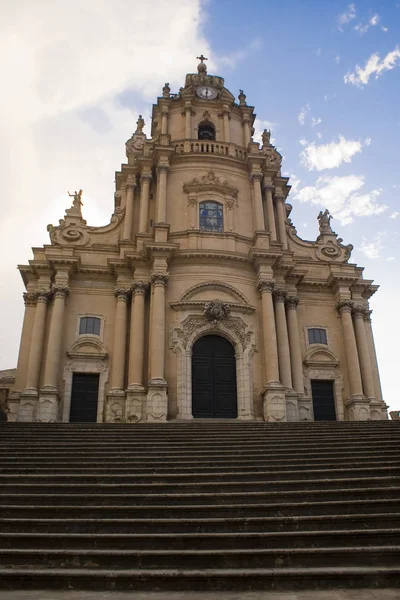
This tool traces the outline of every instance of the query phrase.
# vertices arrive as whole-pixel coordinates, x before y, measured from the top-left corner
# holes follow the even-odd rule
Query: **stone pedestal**
[[[59,420],[59,396],[56,386],[46,385],[41,388],[36,413],[36,422],[55,422]]]
[[[286,420],[289,422],[295,422],[299,421],[298,400],[298,393],[294,391],[286,391],[285,398],[286,396]]]
[[[355,394],[348,399],[346,403],[346,407],[349,421],[364,421],[371,420],[370,407],[370,402],[364,395],[360,394]]]
[[[299,395],[297,400],[298,408],[298,421],[312,421],[313,419],[312,400],[313,399],[303,394]]]
[[[263,404],[264,420],[267,422],[287,422],[286,409],[286,405],[285,388],[277,381],[275,382],[269,382],[263,391]]]
[[[105,422],[125,422],[125,393],[123,390],[113,389],[108,392],[107,397],[105,415]]]
[[[168,402],[167,388],[168,390],[167,382],[163,379],[153,379],[149,381],[146,403],[146,417],[147,421],[156,421],[163,422],[167,420]]]
[[[126,422],[134,423],[139,422],[145,419],[146,415],[146,402],[147,394],[146,390],[143,386],[137,385],[132,385],[127,389],[126,394],[126,403],[125,418]]]
[[[37,406],[38,400],[38,392],[35,390],[26,390],[20,394],[20,398],[18,414],[18,422],[32,422],[36,421]]]

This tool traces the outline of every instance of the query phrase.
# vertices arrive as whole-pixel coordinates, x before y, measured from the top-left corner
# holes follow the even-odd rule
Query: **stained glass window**
[[[209,231],[222,232],[223,230],[223,207],[221,203],[215,202],[204,202],[200,203],[199,207],[200,215],[200,229]]]

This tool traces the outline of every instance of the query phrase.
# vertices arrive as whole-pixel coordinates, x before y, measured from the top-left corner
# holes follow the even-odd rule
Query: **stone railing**
[[[247,158],[247,154],[244,148],[231,143],[226,143],[218,141],[198,140],[182,140],[174,142],[176,154],[202,154],[200,153],[211,154],[235,158],[239,160],[244,160]]]

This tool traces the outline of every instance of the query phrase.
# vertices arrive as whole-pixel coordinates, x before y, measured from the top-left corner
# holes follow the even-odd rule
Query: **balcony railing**
[[[196,140],[197,141],[189,140],[182,140],[174,142],[175,148],[177,154],[212,154],[220,156],[225,156],[235,158],[239,160],[244,160],[247,158],[247,154],[245,150],[235,144],[216,141]]]

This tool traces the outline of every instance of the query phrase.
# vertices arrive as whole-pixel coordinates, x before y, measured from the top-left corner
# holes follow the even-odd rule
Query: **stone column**
[[[133,218],[134,200],[134,192],[136,187],[136,183],[132,180],[129,180],[126,185],[126,201],[125,216],[123,234],[123,240],[130,240],[132,233]]]
[[[224,107],[222,112],[224,129],[224,141],[227,143],[231,142],[230,141],[230,127],[229,123],[230,117],[230,113],[228,107]]]
[[[286,421],[286,406],[285,391],[279,380],[278,352],[274,310],[272,294],[274,283],[272,280],[260,280],[258,284],[258,288],[261,294],[262,308],[262,322],[265,372],[266,376],[266,383],[263,392],[264,417],[265,421]]]
[[[124,377],[126,353],[127,325],[127,307],[130,290],[125,288],[116,288],[115,292],[116,302],[116,308],[114,332],[114,339],[111,374],[111,392],[120,391],[124,390]]]
[[[350,391],[350,396],[347,405],[349,420],[367,420],[370,418],[369,405],[363,394],[360,368],[358,356],[357,347],[352,318],[353,301],[349,300],[338,301],[337,308],[341,316],[346,360],[347,364],[347,373]]]
[[[245,117],[243,120],[244,140],[244,146],[247,148],[251,140],[251,136],[250,123],[249,117]]]
[[[169,165],[159,165],[157,170],[158,174],[157,193],[157,223],[166,223],[166,215],[167,193],[167,176],[169,169]]]
[[[266,202],[267,224],[267,229],[270,233],[270,237],[271,241],[276,241],[277,239],[275,219],[274,209],[273,202],[273,197],[272,195],[274,187],[271,183],[264,183],[264,187]]]
[[[365,310],[363,306],[355,306],[353,309],[353,314],[355,333],[357,345],[360,368],[364,394],[370,399],[375,399],[375,393],[371,365],[364,324],[364,314]]]
[[[259,173],[252,173],[251,178],[253,189],[253,209],[254,227],[256,231],[260,231],[265,230],[263,208],[262,202],[261,185],[262,175]]]
[[[54,298],[47,349],[46,359],[44,372],[43,385],[40,391],[39,402],[37,413],[37,420],[43,422],[52,422],[58,420],[59,404],[58,386],[61,351],[62,337],[64,322],[65,302],[70,290],[67,285],[61,283],[52,285],[53,298]]]
[[[185,112],[184,110],[185,118],[185,139],[191,139],[192,137],[192,110],[190,102],[189,103],[185,103]]]
[[[33,391],[36,395],[39,387],[40,368],[43,362],[43,351],[48,302],[51,295],[50,290],[41,289],[36,292],[37,300],[37,305],[31,339],[30,342],[30,348],[25,394],[30,391]]]
[[[167,134],[168,132],[168,114],[169,110],[168,107],[162,107],[161,122],[161,134]]]
[[[144,282],[140,281],[132,283],[132,305],[131,316],[130,337],[129,366],[128,387],[143,387],[144,344],[145,322],[145,297],[147,286]]]
[[[304,392],[303,367],[298,323],[297,312],[297,307],[299,303],[299,299],[295,296],[288,296],[286,300],[287,312],[287,319],[289,343],[291,360],[293,387],[296,392],[303,394]]]
[[[148,231],[149,219],[149,198],[150,194],[151,174],[147,174],[143,173],[140,180],[141,184],[140,211],[139,220],[139,233],[145,233]]]
[[[372,311],[366,309],[364,313],[364,323],[366,334],[366,338],[370,356],[372,372],[374,383],[374,387],[375,395],[377,400],[383,402],[382,390],[380,381],[378,365],[374,341],[370,314],[371,316]]]
[[[273,292],[275,311],[276,328],[277,338],[277,344],[279,363],[280,382],[287,388],[292,388],[291,364],[290,357],[289,342],[285,309],[285,301],[287,294],[285,291],[278,289]]]
[[[288,245],[287,243],[286,226],[286,217],[285,200],[285,196],[277,191],[275,194],[275,198],[277,203],[278,229],[279,233],[279,239],[282,244],[284,249],[287,249]]]
[[[149,359],[150,367],[150,380],[148,386],[148,390],[146,410],[147,420],[156,421],[166,421],[168,409],[167,384],[164,376],[165,372],[165,304],[165,290],[169,277],[167,273],[152,273],[151,278],[152,291],[151,304],[150,345],[150,355]]]

